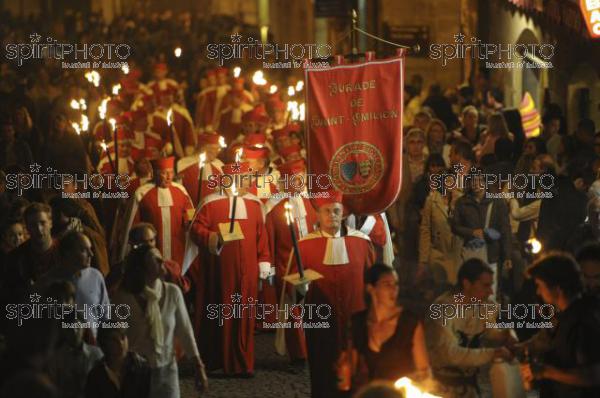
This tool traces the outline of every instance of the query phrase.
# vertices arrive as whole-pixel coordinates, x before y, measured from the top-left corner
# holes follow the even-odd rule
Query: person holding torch
[[[267,234],[265,228],[262,204],[254,195],[247,193],[249,167],[247,163],[241,162],[239,155],[234,163],[226,164],[223,168],[223,174],[218,180],[223,191],[206,196],[190,230],[190,238],[198,246],[200,261],[195,261],[189,270],[196,285],[196,306],[195,327],[202,356],[205,360],[209,370],[223,369],[225,375],[241,377],[252,377],[254,370],[254,340],[255,318],[247,312],[238,317],[225,317],[219,316],[215,319],[213,310],[221,305],[245,305],[256,303],[258,295],[258,281],[272,276]]]

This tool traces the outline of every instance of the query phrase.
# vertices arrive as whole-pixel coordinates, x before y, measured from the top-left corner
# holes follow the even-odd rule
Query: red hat
[[[289,137],[289,133],[287,126],[280,129],[274,130],[271,133],[272,136],[274,140],[277,140],[281,138],[288,137]]]
[[[106,106],[106,112],[107,116],[110,115],[116,115],[120,113],[124,108],[123,103],[119,100],[115,98],[111,98],[107,103]]]
[[[324,205],[335,203],[342,203],[343,195],[340,191],[335,190],[331,189],[323,192],[320,192],[321,196],[313,197],[311,200],[311,202],[316,209]]]
[[[265,146],[267,138],[266,137],[263,133],[252,133],[250,134],[249,134],[245,137],[244,142],[247,146],[251,147],[258,146]]]
[[[228,73],[228,69],[224,67],[220,67],[216,69],[216,74],[219,75],[226,75]]]
[[[174,169],[175,165],[175,157],[171,156],[169,157],[165,157],[156,159],[152,161],[152,165],[154,170],[159,170]]]
[[[269,119],[265,111],[263,106],[258,106],[253,109],[242,116],[242,122],[245,123],[251,122],[262,123],[268,123]]]
[[[286,126],[288,133],[299,132],[301,131],[301,126],[297,123],[291,123]]]
[[[214,144],[218,145],[221,137],[220,135],[212,133],[203,133],[198,136],[198,142],[199,146],[207,145],[210,144]]]
[[[245,147],[243,151],[243,157],[247,159],[266,159],[268,156],[269,152],[268,148],[250,147]]]
[[[154,66],[154,70],[158,71],[158,70],[162,71],[166,71],[168,69],[166,63],[156,63]]]
[[[142,75],[142,73],[140,69],[135,68],[130,71],[128,75],[131,79],[137,81]]]
[[[207,78],[212,76],[212,77],[216,76],[216,71],[215,69],[211,69],[206,72],[206,76]]]
[[[291,176],[297,174],[303,173],[306,168],[306,162],[302,159],[292,161],[281,164],[278,168],[278,170],[282,176]]]
[[[223,174],[233,175],[250,173],[249,172],[249,168],[250,170],[249,163],[247,162],[241,162],[237,163],[228,163],[223,166],[222,169]]]
[[[125,77],[121,79],[120,83],[122,88],[124,92],[129,93],[133,93],[137,91],[138,87],[138,82],[134,79],[130,77]]]
[[[237,78],[233,78],[232,81],[233,84],[244,84],[245,80],[243,77],[235,77]]]
[[[302,148],[298,145],[296,144],[292,144],[294,145],[289,145],[280,149],[279,154],[284,158],[286,158],[295,153],[300,153]]]

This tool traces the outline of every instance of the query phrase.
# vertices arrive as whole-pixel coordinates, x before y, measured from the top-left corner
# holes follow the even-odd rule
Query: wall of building
[[[405,26],[416,25],[429,26],[430,42],[435,43],[453,43],[455,34],[459,33],[461,29],[461,0],[430,0],[414,1],[380,0],[379,5],[380,27],[386,22],[390,24]],[[406,67],[406,75],[409,79],[412,74],[420,74],[426,78],[425,83],[436,81],[440,83],[445,87],[454,87],[461,83],[461,68],[463,68],[463,60],[456,59],[448,62],[446,66],[442,65],[441,60],[433,60],[427,57],[408,57]],[[420,50],[428,55],[430,50],[425,48]]]

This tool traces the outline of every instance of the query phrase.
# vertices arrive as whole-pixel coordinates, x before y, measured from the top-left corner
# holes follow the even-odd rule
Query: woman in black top
[[[358,364],[354,379],[355,387],[375,379],[397,380],[402,377],[421,378],[429,376],[429,362],[425,345],[423,325],[418,316],[397,304],[398,288],[398,279],[394,270],[386,265],[382,264],[374,264],[367,272],[365,279],[368,306],[366,310],[355,314],[352,319],[352,344],[358,355]]]

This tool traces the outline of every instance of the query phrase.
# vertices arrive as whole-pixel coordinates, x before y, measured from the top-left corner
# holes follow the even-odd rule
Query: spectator
[[[207,388],[207,380],[203,364],[196,345],[194,334],[181,291],[177,286],[159,279],[163,259],[158,249],[144,244],[129,252],[123,283],[119,291],[114,296],[112,300],[116,303],[129,305],[131,313],[127,334],[132,350],[143,355],[148,359],[151,369],[151,377],[150,398],[179,397],[179,382],[177,362],[175,358],[174,339],[176,337],[186,355],[194,360],[197,380],[200,385]]]
[[[497,269],[501,266],[509,270],[511,266],[510,258],[511,248],[511,242],[508,209],[505,202],[501,199],[490,199],[486,195],[485,181],[481,173],[471,174],[469,189],[465,195],[458,199],[450,223],[452,231],[464,240],[461,255],[463,261],[473,258],[478,258],[490,265],[494,272],[494,283],[493,290],[495,295],[497,291]]]
[[[408,309],[398,306],[397,302],[398,290],[398,278],[394,270],[386,265],[380,263],[372,265],[368,270],[365,277],[367,309],[352,315],[352,336],[353,346],[358,354],[358,372],[356,380],[360,386],[360,381],[382,379],[392,381],[404,376],[422,379],[428,378],[430,374],[429,361],[425,345],[423,325],[419,317]]]
[[[589,242],[582,246],[577,252],[576,260],[580,264],[582,271],[584,286],[586,290],[586,293],[599,297],[600,293],[600,242]]]
[[[550,345],[546,351],[531,354],[541,356],[541,362],[534,366],[525,363],[521,369],[524,381],[530,383],[533,379],[540,380],[540,398],[555,397],[587,397],[600,396],[600,345],[597,337],[600,333],[600,303],[597,296],[583,296],[583,284],[581,270],[573,258],[565,253],[549,253],[547,256],[536,262],[529,272],[537,287],[537,292],[545,303],[555,306],[560,313]]]
[[[442,155],[446,165],[449,165],[449,154],[451,146],[448,144],[446,144],[447,134],[447,129],[445,125],[441,120],[437,119],[433,119],[429,124],[426,134],[427,140],[427,148],[430,154],[437,153]]]
[[[437,117],[447,126],[453,130],[458,124],[457,116],[452,112],[452,106],[449,100],[443,95],[441,87],[439,84],[432,84],[429,88],[428,96],[423,103],[423,106],[431,108]]]
[[[484,125],[479,124],[479,113],[476,107],[472,105],[464,107],[462,111],[461,122],[462,126],[457,132],[458,134],[455,133],[453,138],[456,139],[461,137],[467,140],[473,145],[480,143],[482,133],[485,129]]]
[[[478,397],[483,384],[489,383],[487,376],[488,367],[495,358],[506,360],[511,359],[511,353],[504,345],[515,343],[516,339],[509,329],[490,329],[485,326],[486,322],[494,322],[497,314],[481,317],[476,309],[468,305],[464,307],[464,316],[447,318],[435,318],[431,312],[425,323],[426,341],[434,377],[440,384],[442,395],[447,398],[466,397]],[[472,258],[463,263],[458,272],[456,289],[443,294],[435,300],[434,305],[462,305],[459,303],[490,303],[489,298],[493,291],[493,270],[481,260]],[[502,364],[508,367],[512,365]]]
[[[88,375],[85,387],[85,398],[148,398],[150,391],[150,368],[146,360],[139,355],[129,350],[129,344],[125,329],[117,327],[100,327],[98,334],[98,343],[104,355],[103,359],[97,362]]]
[[[33,157],[31,151],[27,142],[16,136],[13,120],[11,116],[5,114],[0,117],[0,169],[5,169],[10,166],[18,166],[25,169],[28,169],[33,160]]]

